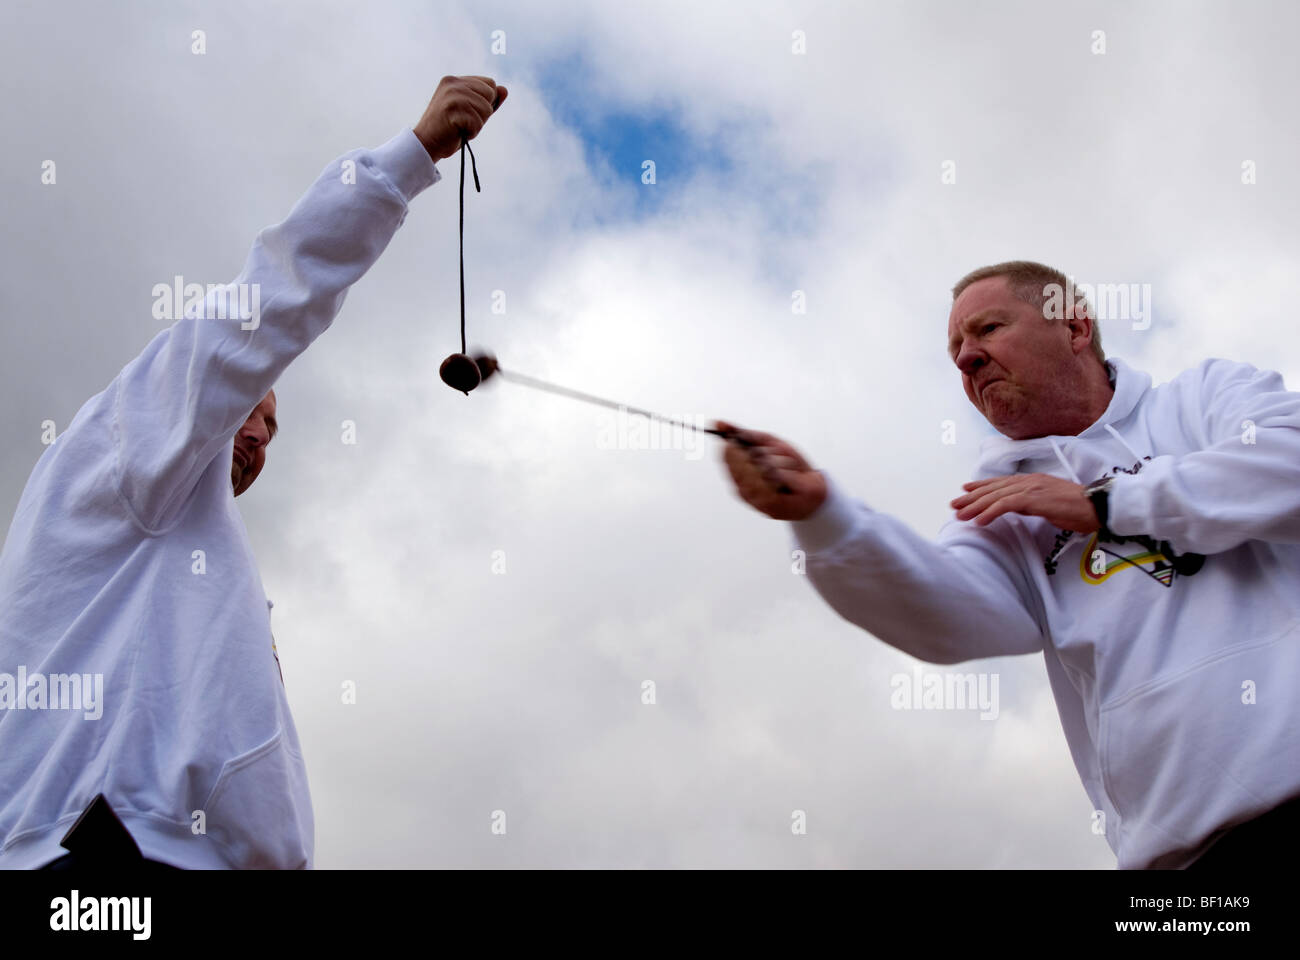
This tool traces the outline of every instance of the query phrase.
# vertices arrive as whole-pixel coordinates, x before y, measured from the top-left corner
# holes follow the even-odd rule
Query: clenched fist
[[[767,433],[739,429],[724,421],[716,421],[713,428],[731,434],[724,451],[724,461],[742,499],[756,509],[774,519],[795,521],[806,519],[822,505],[828,495],[825,476],[810,466],[798,451],[785,442]]]
[[[442,78],[423,116],[413,130],[435,163],[459,151],[463,134],[468,140],[476,137],[492,114],[506,99],[508,92],[505,87],[497,86],[492,78],[477,76],[457,77],[447,76]]]

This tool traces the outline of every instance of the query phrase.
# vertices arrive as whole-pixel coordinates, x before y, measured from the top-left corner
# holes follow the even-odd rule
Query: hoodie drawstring
[[[1083,484],[1077,474],[1063,453],[1055,438],[1049,438],[1053,450],[1069,475],[1076,484]]]
[[[1114,427],[1109,424],[1105,424],[1104,427],[1115,439],[1125,447],[1134,458],[1134,463],[1136,464],[1141,462],[1143,458],[1132,446],[1127,443],[1119,432]]]
[[[1067,472],[1075,483],[1083,484],[1082,482],[1064,454],[1055,437],[1049,439],[1053,450]],[[1105,424],[1104,428],[1133,456],[1135,464],[1140,463],[1143,458],[1123,437],[1111,424]]]

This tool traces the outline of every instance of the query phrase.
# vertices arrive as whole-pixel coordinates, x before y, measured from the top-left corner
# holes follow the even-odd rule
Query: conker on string
[[[440,367],[440,377],[445,383],[467,395],[472,390],[481,382],[480,368],[476,362],[466,355],[461,353],[451,355],[444,360]]]

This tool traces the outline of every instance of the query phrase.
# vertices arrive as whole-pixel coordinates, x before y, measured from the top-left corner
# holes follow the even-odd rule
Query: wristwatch
[[[1108,526],[1109,512],[1109,492],[1113,486],[1115,477],[1105,477],[1088,484],[1085,488],[1085,494],[1094,507],[1099,524],[1097,536],[1100,541],[1123,542],[1124,539],[1113,533]]]

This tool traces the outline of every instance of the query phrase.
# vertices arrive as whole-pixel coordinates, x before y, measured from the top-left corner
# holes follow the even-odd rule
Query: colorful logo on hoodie
[[[1132,547],[1111,543],[1100,543],[1095,532],[1090,538],[1080,558],[1080,573],[1083,580],[1090,584],[1101,584],[1115,574],[1127,570],[1138,570],[1169,589],[1177,577],[1194,575],[1204,564],[1205,556],[1192,553],[1178,555],[1166,540],[1156,544],[1148,537],[1128,537],[1125,541],[1138,541],[1141,549],[1135,551]]]

